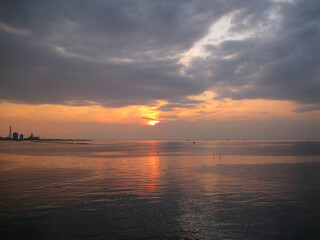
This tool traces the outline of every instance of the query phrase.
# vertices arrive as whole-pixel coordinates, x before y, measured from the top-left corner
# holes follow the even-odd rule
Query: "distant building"
[[[27,138],[24,140],[40,140],[40,137],[37,137],[33,135],[33,133],[31,133],[31,135]]]
[[[32,132],[31,135],[26,139],[29,140],[34,140],[34,136]]]
[[[14,132],[13,135],[13,140],[18,141],[18,132]]]
[[[20,134],[20,141],[23,141],[24,135],[22,134]]]

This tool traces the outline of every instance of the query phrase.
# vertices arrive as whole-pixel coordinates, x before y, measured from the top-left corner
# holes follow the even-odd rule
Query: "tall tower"
[[[12,138],[12,127],[10,125],[9,130],[9,138]]]

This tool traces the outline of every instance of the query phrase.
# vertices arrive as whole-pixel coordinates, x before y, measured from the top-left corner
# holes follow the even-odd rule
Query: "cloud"
[[[297,113],[302,113],[309,112],[313,111],[320,110],[320,104],[310,104],[312,105],[308,105],[297,107],[296,109],[292,110]]]
[[[5,2],[0,11],[0,21],[11,29],[26,29],[31,35],[23,38],[9,34],[1,34],[0,40],[1,56],[1,63],[0,76],[2,80],[0,94],[3,100],[35,104],[44,103],[67,104],[74,103],[87,105],[88,101],[103,105],[116,107],[126,105],[151,104],[156,100],[163,99],[174,100],[181,99],[191,94],[199,94],[205,89],[205,85],[196,83],[188,76],[183,76],[177,55],[192,45],[194,41],[205,33],[213,20],[224,13],[218,9],[206,10],[202,5],[192,1],[185,2],[171,1],[152,2],[148,1],[90,1],[67,1],[42,1],[29,3],[19,2]]]
[[[319,54],[319,1],[315,0],[287,2],[246,0],[242,1],[213,1],[209,0],[197,1],[118,1],[36,1],[32,2],[14,1],[3,2],[0,11],[0,76],[1,82],[0,95],[2,100],[35,104],[101,105],[111,107],[117,107],[129,105],[152,105],[159,100],[165,100],[169,104],[159,107],[160,111],[169,111],[175,108],[185,108],[194,107],[202,102],[188,102],[188,96],[199,94],[208,89],[214,89],[218,98],[249,99],[262,98],[269,99],[290,100],[303,104],[311,104],[320,102],[319,67],[320,63]],[[181,63],[181,55],[187,52],[200,40],[209,34],[211,26],[220,19],[231,15],[228,33],[217,42],[206,42],[204,48],[205,56],[192,57],[192,61],[186,66]]]
[[[147,117],[141,117],[141,119],[150,120],[155,120],[153,118]]]
[[[188,77],[182,76],[179,72],[180,67],[175,60],[150,60],[144,63],[138,62],[127,63],[109,62],[105,63],[93,62],[82,59],[64,57],[45,46],[37,45],[31,42],[27,42],[23,39],[16,39],[10,36],[5,36],[0,40],[3,52],[6,57],[1,60],[1,78],[2,80],[1,97],[6,100],[13,101],[21,101],[34,104],[41,103],[67,104],[68,103],[86,104],[90,101],[107,106],[120,106],[127,105],[148,104],[160,99],[177,99],[195,93],[200,93],[203,89]]]
[[[187,74],[191,74],[196,78],[204,78],[211,83],[219,98],[248,99],[267,99],[290,100],[303,104],[320,103],[320,57],[318,53],[320,49],[320,27],[320,14],[318,14],[320,7],[319,1],[297,1],[293,4],[287,3],[274,3],[264,10],[259,8],[252,9],[248,8],[239,11],[234,17],[229,31],[233,34],[246,36],[239,40],[227,39],[216,45],[206,44],[208,56],[204,58],[199,57],[194,60],[187,70]]]
[[[30,32],[24,29],[18,29],[14,27],[8,25],[1,22],[0,23],[0,30],[4,31],[8,33],[19,35],[29,35],[30,33]]]
[[[172,102],[159,106],[161,107],[156,108],[161,111],[171,111],[177,108],[193,108],[204,102],[205,101],[200,100],[188,99],[180,99],[179,102]]]

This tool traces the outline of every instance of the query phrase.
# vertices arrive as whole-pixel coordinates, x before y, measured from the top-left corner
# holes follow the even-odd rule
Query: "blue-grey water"
[[[40,142],[34,141],[16,142],[0,141],[0,239],[320,239],[320,141],[292,141],[198,141],[194,144],[190,141],[102,141],[80,142]]]

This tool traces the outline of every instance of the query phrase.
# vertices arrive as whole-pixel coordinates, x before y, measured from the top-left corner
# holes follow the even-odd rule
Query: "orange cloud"
[[[75,122],[89,122],[108,123],[131,124],[147,124],[147,119],[155,120],[160,112],[154,109],[157,107],[141,106],[130,106],[118,108],[106,108],[99,105],[81,106],[50,105],[48,104],[39,105],[19,104],[4,102],[0,103],[0,112],[1,118],[12,119],[22,119],[36,121],[52,121]]]
[[[20,104],[4,102],[0,102],[0,118],[1,122],[6,124],[16,120],[23,125],[23,122],[34,123],[38,123],[55,122],[60,124],[77,122],[86,123],[103,123],[120,124],[143,125],[154,125],[160,122],[164,123],[178,119],[182,119],[187,121],[208,120],[212,119],[223,120],[249,120],[262,119],[270,117],[288,117],[302,114],[291,111],[297,107],[293,102],[288,101],[266,100],[262,99],[254,100],[238,100],[226,99],[222,101],[214,99],[215,94],[211,91],[207,91],[202,94],[197,96],[190,96],[189,99],[200,100],[204,102],[192,107],[186,108],[178,107],[174,108],[170,111],[160,111],[159,107],[168,103],[165,101],[159,101],[153,106],[139,106],[135,105],[118,108],[107,108],[99,105],[79,106],[53,105],[46,104],[38,105]]]
[[[200,95],[188,97],[190,99],[197,100],[201,100],[204,102],[194,107],[188,108],[180,108],[178,107],[169,112],[163,113],[159,116],[162,121],[170,120],[165,116],[176,116],[180,119],[190,120],[190,121],[215,119],[222,120],[252,120],[273,117],[292,116],[297,115],[292,110],[296,108],[296,104],[290,101],[268,100],[263,99],[241,100],[226,99],[222,100],[214,99],[215,95],[213,91],[206,91]]]

